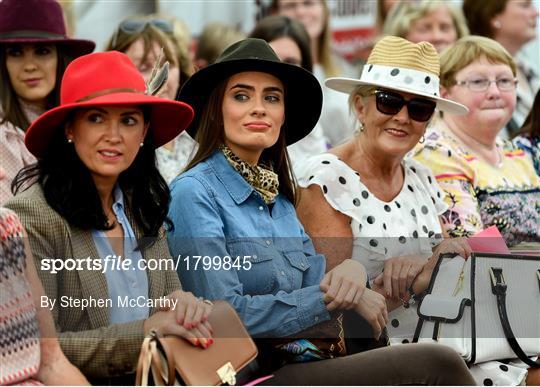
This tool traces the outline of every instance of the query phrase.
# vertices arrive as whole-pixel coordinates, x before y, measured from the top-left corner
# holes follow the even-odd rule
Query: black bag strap
[[[491,267],[489,272],[491,277],[492,293],[496,295],[497,301],[498,311],[503,330],[510,346],[518,357],[518,358],[531,367],[537,368],[540,367],[540,362],[536,362],[530,359],[521,348],[512,330],[508,317],[506,307],[506,297],[507,285],[505,282],[502,268],[497,268]]]

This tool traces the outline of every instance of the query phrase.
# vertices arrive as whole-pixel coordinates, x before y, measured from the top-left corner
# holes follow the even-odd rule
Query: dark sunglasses
[[[376,97],[376,106],[378,111],[384,114],[391,115],[397,115],[406,104],[409,117],[415,121],[424,122],[428,121],[432,116],[436,107],[436,102],[425,98],[414,98],[407,100],[402,96],[400,94],[384,90],[377,90],[373,93]]]
[[[152,26],[167,34],[173,33],[174,28],[173,24],[169,21],[164,19],[128,19],[121,22],[118,28],[112,41],[113,48],[116,44],[117,37],[119,30],[129,35],[139,33],[145,30],[148,26]]]

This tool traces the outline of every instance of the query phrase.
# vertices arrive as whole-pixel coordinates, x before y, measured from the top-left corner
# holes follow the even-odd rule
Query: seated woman
[[[88,385],[87,379],[66,359],[59,345],[50,311],[44,308],[37,308],[44,293],[28,248],[25,244],[23,227],[16,215],[10,210],[0,207],[0,265],[2,272],[0,279],[0,319],[2,323],[1,331],[3,343],[0,347],[0,385],[31,384],[41,383],[47,385]]]
[[[490,226],[496,225],[509,246],[535,244],[537,250],[540,239],[540,178],[535,172],[530,158],[525,152],[509,142],[499,138],[498,134],[511,118],[516,102],[516,71],[512,56],[495,40],[477,36],[470,36],[459,40],[441,55],[441,95],[468,106],[469,114],[462,116],[445,114],[426,136],[426,141],[415,150],[414,158],[432,170],[440,186],[445,192],[445,200],[450,207],[443,216],[443,226],[451,236],[468,236]],[[516,366],[490,362],[471,369],[478,382],[488,378],[495,385],[518,385],[528,373],[523,363],[517,361]]]
[[[382,287],[381,292],[391,301],[390,310],[401,305],[401,301],[408,299],[411,285],[416,294],[423,291],[436,258],[443,252],[456,252],[468,256],[471,250],[463,240],[444,240],[439,217],[448,208],[443,200],[444,194],[439,188],[429,169],[410,159],[405,157],[423,138],[426,128],[436,109],[458,114],[466,114],[467,108],[439,96],[438,85],[439,62],[435,48],[428,42],[414,44],[399,37],[385,37],[375,45],[360,79],[331,78],[326,81],[328,87],[349,94],[350,108],[356,112],[360,127],[356,137],[331,151],[308,160],[298,183],[303,189],[297,211],[300,219],[319,250],[325,253],[330,268],[341,263],[344,256],[351,256],[366,267],[369,280]],[[390,314],[389,337],[402,340],[411,336],[417,321],[416,308],[400,308]],[[421,280],[416,284],[412,281],[422,272]],[[433,257],[428,265],[424,268],[429,257]]]
[[[445,199],[449,207],[444,216],[444,227],[451,236],[468,236],[492,225],[497,226],[509,247],[524,242],[540,242],[540,177],[536,174],[530,158],[524,151],[511,143],[500,139],[497,135],[505,126],[512,116],[516,102],[516,67],[510,54],[496,41],[484,37],[470,36],[459,40],[441,55],[441,94],[469,107],[469,113],[463,116],[445,115],[432,131],[426,135],[426,140],[416,151],[413,158],[431,168],[441,187],[446,193]]]
[[[156,168],[154,149],[175,137],[191,122],[193,111],[189,105],[152,96],[140,74],[127,56],[116,51],[82,56],[68,66],[61,86],[62,100],[60,106],[43,114],[29,128],[25,139],[28,149],[39,160],[37,164],[22,170],[15,180],[19,185],[34,182],[30,188],[17,194],[5,205],[17,213],[28,233],[29,242],[59,335],[60,343],[69,360],[97,384],[133,384],[135,366],[144,336],[153,328],[161,333],[182,336],[193,344],[205,347],[211,342],[209,327],[203,322],[210,312],[209,305],[180,290],[178,278],[170,264],[163,226],[166,219],[170,194],[166,184]]]
[[[55,0],[5,0],[0,2],[0,189],[0,205],[12,197],[11,184],[19,170],[37,161],[24,145],[24,135],[31,122],[44,112],[58,105],[60,97],[60,83],[66,67],[70,61],[79,56],[92,52],[95,46],[92,41],[68,38],[61,5]]]
[[[540,89],[536,95],[533,105],[522,127],[518,136],[514,138],[513,142],[528,153],[532,158],[536,172],[540,177]]]
[[[199,143],[199,150],[187,171],[172,182],[172,200],[169,215],[175,227],[168,235],[170,253],[181,258],[184,265],[179,274],[185,286],[196,294],[211,299],[226,299],[236,309],[250,333],[266,343],[279,342],[276,355],[287,354],[295,361],[305,361],[272,369],[275,376],[266,383],[275,384],[436,384],[440,383],[467,384],[472,382],[464,363],[450,351],[432,345],[380,349],[347,356],[339,320],[330,327],[336,329],[330,347],[317,346],[310,336],[304,338],[301,332],[332,320],[330,311],[352,309],[369,321],[377,337],[388,321],[383,297],[365,287],[365,272],[358,262],[347,259],[325,275],[325,258],[317,253],[295,214],[294,205],[296,198],[286,147],[306,136],[317,122],[321,108],[321,88],[313,75],[300,67],[281,62],[265,41],[250,38],[231,45],[214,64],[194,74],[181,90],[180,99],[193,105],[198,115],[188,129]],[[329,359],[323,363],[306,361],[310,359]]]

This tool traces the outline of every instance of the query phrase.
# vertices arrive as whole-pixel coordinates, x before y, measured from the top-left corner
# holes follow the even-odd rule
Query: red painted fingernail
[[[194,340],[194,344],[195,346],[199,345],[200,341],[199,343],[199,339],[195,338],[196,339],[192,339]]]

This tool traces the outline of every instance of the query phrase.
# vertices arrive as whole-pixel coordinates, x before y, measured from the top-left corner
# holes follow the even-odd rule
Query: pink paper
[[[254,386],[259,384],[265,381],[274,377],[274,375],[266,375],[268,376],[261,377],[252,381],[249,382],[244,385],[245,386]]]
[[[496,226],[492,226],[468,238],[467,240],[473,252],[490,253],[511,254],[502,236]]]

